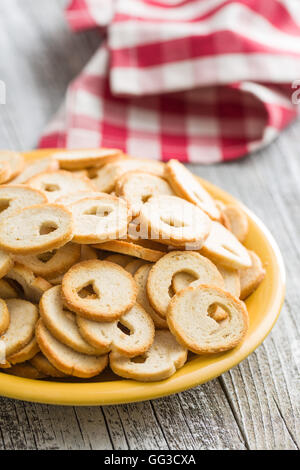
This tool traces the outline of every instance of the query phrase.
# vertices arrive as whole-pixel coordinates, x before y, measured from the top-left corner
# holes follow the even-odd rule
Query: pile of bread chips
[[[0,367],[8,373],[30,378],[60,377],[73,376],[83,378],[98,376],[108,366],[118,376],[143,381],[165,380],[186,363],[188,351],[198,354],[215,354],[234,348],[244,339],[248,326],[248,314],[244,299],[256,289],[266,274],[258,255],[243,246],[248,230],[248,218],[240,207],[214,200],[188,169],[175,159],[167,163],[130,157],[118,149],[103,149],[76,151],[56,151],[49,157],[27,164],[18,152],[0,151]]]

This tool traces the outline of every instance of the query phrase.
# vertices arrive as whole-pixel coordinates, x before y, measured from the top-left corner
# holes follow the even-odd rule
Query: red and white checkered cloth
[[[69,86],[64,104],[46,130],[39,147],[118,147],[135,156],[166,160],[174,157],[184,162],[207,163],[235,159],[270,142],[297,114],[297,106],[292,103],[292,83],[300,77],[300,1],[296,0],[73,0],[67,9],[67,18],[74,31],[99,26],[105,38],[97,52],[81,73]]]

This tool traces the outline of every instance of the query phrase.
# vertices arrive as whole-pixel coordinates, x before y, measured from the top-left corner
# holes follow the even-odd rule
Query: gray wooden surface
[[[283,253],[288,277],[286,301],[279,321],[265,342],[248,359],[216,380],[183,393],[154,401],[122,406],[94,407],[63,407],[34,404],[0,398],[0,449],[247,449],[298,449],[300,444],[300,295],[300,236],[300,184],[300,124],[299,121],[283,132],[280,138],[266,149],[235,163],[203,167],[193,166],[194,171],[238,197],[262,219],[274,235]],[[7,104],[0,106],[0,148],[29,149],[34,147],[43,128],[62,100],[67,83],[80,71],[98,45],[98,33],[91,32],[74,35],[68,30],[63,17],[64,0],[0,0],[0,79],[7,84]]]

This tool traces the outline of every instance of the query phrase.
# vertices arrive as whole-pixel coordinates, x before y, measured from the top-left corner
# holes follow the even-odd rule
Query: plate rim
[[[199,369],[184,373],[184,367],[177,371],[175,375],[162,381],[144,383],[126,379],[122,379],[114,381],[82,383],[42,381],[18,377],[0,372],[0,396],[39,403],[58,405],[81,406],[91,406],[123,404],[155,399],[181,392],[214,379],[224,373],[244,360],[261,344],[271,331],[279,316],[284,301],[286,280],[286,274],[283,259],[278,245],[270,231],[256,215],[241,202],[219,187],[197,176],[205,185],[209,189],[225,200],[233,202],[243,208],[252,222],[256,225],[265,238],[274,255],[276,263],[277,292],[267,315],[259,324],[259,329],[244,341],[241,346],[220,355],[220,360],[214,361],[217,356],[211,356],[211,363]],[[38,159],[63,149],[43,149],[23,152],[25,156]],[[123,397],[121,388],[117,384],[127,384],[127,395]],[[189,362],[197,361],[196,357]]]

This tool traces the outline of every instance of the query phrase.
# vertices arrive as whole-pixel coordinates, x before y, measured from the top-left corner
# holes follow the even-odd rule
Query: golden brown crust
[[[18,352],[22,349],[33,339],[34,335],[35,325],[38,319],[38,310],[36,306],[30,302],[20,299],[8,299],[6,302],[9,313],[10,322],[7,329],[0,339],[5,345],[6,358]]]
[[[68,208],[72,213],[74,221],[74,226],[73,241],[77,243],[89,244],[92,243],[104,242],[108,240],[121,238],[126,235],[129,218],[127,205],[125,201],[116,197],[109,195],[101,195],[95,194],[95,196],[82,199],[69,205]]]
[[[40,352],[34,356],[31,360],[30,363],[44,376],[56,378],[60,378],[67,377],[67,375],[55,368],[41,352]]]
[[[110,362],[110,366],[114,373],[122,377],[146,382],[162,380],[167,378],[174,374],[177,370],[183,366],[187,359],[187,350],[177,342],[172,334],[167,330],[157,330],[155,334],[154,342],[148,351],[142,355],[134,358],[128,358],[116,352],[111,352],[109,358]]]
[[[99,349],[96,349],[87,342],[85,340],[81,335],[77,326],[75,316],[74,314],[64,309],[61,296],[61,286],[55,286],[45,292],[40,301],[39,306],[41,317],[46,327],[55,338],[67,346],[81,353],[94,356],[96,355],[100,355],[107,352]]]
[[[29,362],[23,362],[25,363],[16,364],[9,368],[6,372],[6,373],[20,377],[30,379],[35,379],[33,380],[45,378],[45,375],[39,371]]]
[[[59,151],[54,153],[53,156],[59,163],[60,168],[67,170],[79,170],[95,166],[100,167],[107,163],[113,162],[126,157],[120,149],[102,148],[97,149],[86,149],[67,151]]]
[[[91,321],[77,316],[77,323],[82,336],[91,344],[95,347],[101,348],[105,352],[116,351],[121,354],[128,357],[133,357],[145,353],[149,348],[153,342],[155,331],[153,322],[147,312],[137,302],[132,308],[119,319],[114,322],[108,323]]]
[[[154,262],[161,258],[166,252],[166,249],[162,245],[151,240],[137,240],[133,241],[129,240],[116,240],[93,245],[95,248],[107,251],[111,251],[128,255],[138,258],[140,258],[146,261]]]
[[[149,238],[165,244],[183,247],[189,247],[192,243],[195,249],[200,249],[210,232],[211,222],[210,218],[197,206],[187,201],[176,196],[170,196],[162,195],[153,197],[142,206],[140,213],[140,225],[143,232],[147,229]]]
[[[19,263],[24,265],[31,270],[35,274],[47,278],[54,278],[64,273],[72,266],[79,261],[81,254],[81,246],[74,243],[68,243],[62,247],[54,250],[37,255],[17,256],[15,258]]]
[[[170,330],[176,338],[178,342],[196,354],[213,354],[229,350],[237,346],[244,338],[248,329],[249,320],[247,310],[244,303],[235,297],[220,288],[203,284],[193,287],[187,287],[174,296],[169,305],[167,313],[167,320]],[[218,323],[209,316],[208,309],[214,303],[227,310],[230,317],[223,322]]]
[[[27,361],[31,359],[39,352],[39,348],[36,340],[34,336],[31,341],[24,347],[18,352],[12,355],[7,358],[8,362],[13,365],[19,363],[21,363]]]
[[[237,239],[234,235],[221,224],[213,221],[211,225],[211,230],[200,251],[205,256],[212,260],[215,263],[223,265],[232,269],[236,269],[244,267],[249,267],[251,264],[251,260],[246,249]]]
[[[37,341],[41,350],[51,364],[56,368],[65,374],[83,378],[89,378],[97,375],[102,372],[107,365],[108,361],[108,355],[98,356],[100,357],[92,356],[88,356],[77,352],[57,341],[46,328],[41,319],[36,326],[36,335]]]
[[[70,310],[87,319],[98,321],[112,321],[120,317],[134,305],[137,293],[137,288],[133,277],[119,265],[107,261],[95,260],[90,260],[81,262],[74,266],[64,275],[62,283],[62,296],[65,304]],[[89,293],[84,290],[87,288],[92,288],[93,292]]]
[[[2,278],[13,268],[14,264],[13,258],[9,254],[4,252],[1,249],[0,252],[0,278]]]
[[[44,253],[53,249],[59,248],[71,240],[73,236],[73,221],[72,214],[65,207],[55,204],[39,204],[17,211],[13,214],[0,222],[0,248],[10,253],[23,255]],[[52,230],[48,233],[38,233],[43,231],[44,225],[47,230]]]
[[[20,297],[25,297],[25,299],[35,303],[38,303],[43,293],[51,287],[51,284],[46,280],[40,277],[36,277],[32,271],[24,265],[16,263],[13,267],[6,275],[6,279],[11,282],[18,293]]]
[[[137,301],[145,310],[151,317],[153,321],[156,328],[159,329],[164,329],[168,328],[166,321],[154,310],[150,304],[146,289],[149,273],[152,267],[152,264],[145,264],[139,267],[134,275],[135,280],[138,288],[137,297]]]

